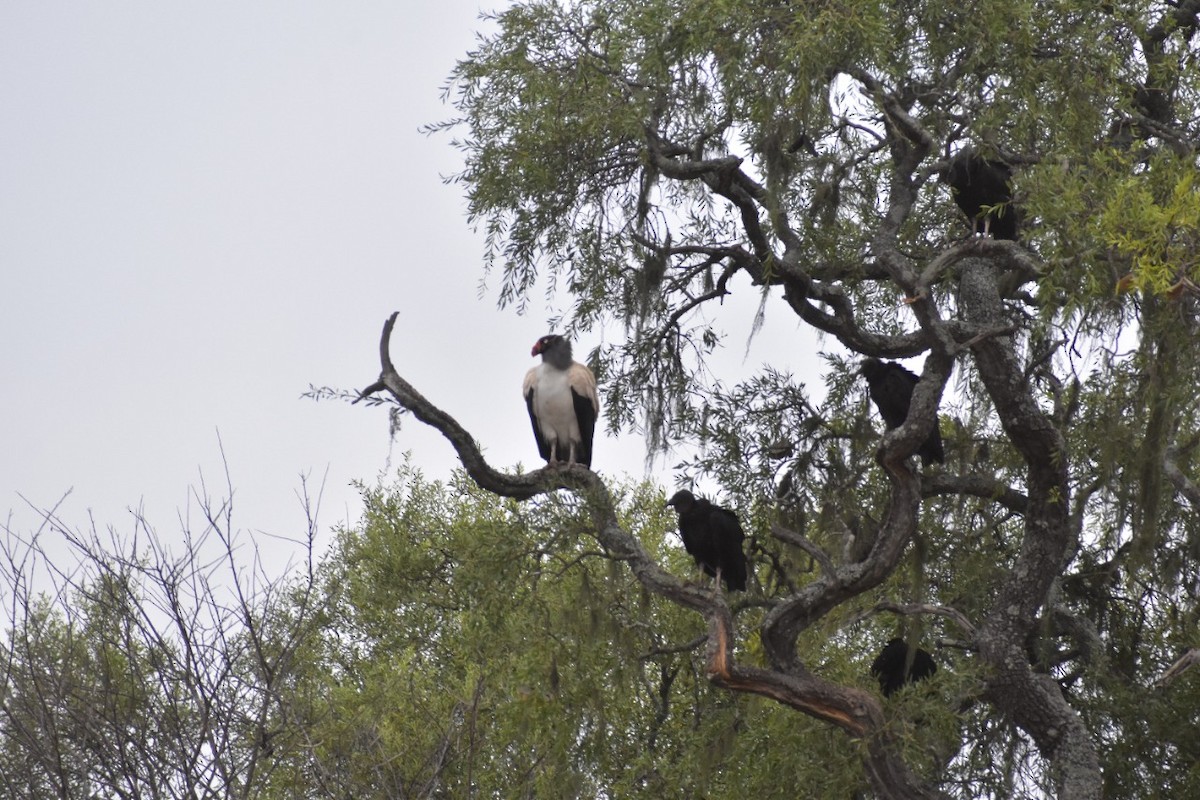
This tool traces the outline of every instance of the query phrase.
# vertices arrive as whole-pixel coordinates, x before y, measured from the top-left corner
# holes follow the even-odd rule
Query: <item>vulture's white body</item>
[[[546,363],[532,369],[531,384],[533,391],[533,405],[539,428],[547,442],[558,444],[557,450],[562,455],[571,444],[577,447],[581,440],[581,433],[575,413],[573,398],[571,392],[570,373],[555,369]]]
[[[591,371],[584,365],[571,361],[566,369],[545,358],[542,363],[528,371],[523,382],[523,390],[541,455],[552,464],[562,461],[590,466],[592,442],[599,405],[596,381]]]

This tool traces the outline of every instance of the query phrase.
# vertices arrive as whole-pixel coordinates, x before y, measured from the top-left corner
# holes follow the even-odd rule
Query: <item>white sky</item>
[[[12,531],[30,531],[40,518],[20,497],[47,508],[72,489],[59,514],[69,525],[131,528],[129,507],[139,507],[167,540],[202,473],[214,495],[225,488],[217,431],[229,462],[238,528],[285,536],[301,533],[305,519],[295,495],[304,472],[317,484],[328,471],[321,517],[324,528],[359,517],[360,505],[351,480],[373,482],[408,450],[430,477],[445,477],[457,460],[443,439],[409,418],[395,446],[389,442],[384,410],[299,399],[309,384],[361,389],[378,376],[377,339],[388,313],[400,310],[392,351],[400,373],[474,432],[497,467],[538,462],[519,388],[534,340],[544,333],[549,310],[535,306],[526,317],[495,310],[494,291],[479,297],[483,240],[467,226],[461,187],[442,184],[460,162],[446,135],[424,136],[418,127],[453,116],[439,95],[449,71],[475,42],[480,0],[344,2],[71,3],[42,0],[0,5],[0,497],[0,515]],[[769,306],[768,326],[742,360],[758,295],[743,283],[729,341],[732,369],[752,371],[767,360],[820,387],[811,341],[778,299]],[[639,440],[597,441],[597,469],[640,475],[645,454]],[[599,338],[575,343],[584,354]],[[666,466],[654,476],[670,484]]]

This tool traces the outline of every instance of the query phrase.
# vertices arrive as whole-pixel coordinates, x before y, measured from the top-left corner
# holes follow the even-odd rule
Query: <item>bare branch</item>
[[[1016,514],[1024,514],[1028,505],[1028,498],[1023,494],[1000,482],[991,474],[976,473],[960,475],[954,475],[940,472],[926,478],[922,485],[922,496],[929,497],[953,494],[966,494],[994,501]]]
[[[835,576],[837,571],[832,559],[819,547],[802,535],[778,524],[772,524],[771,529],[772,535],[784,542],[800,548],[810,555],[817,561],[826,576]]]
[[[973,637],[976,633],[976,628],[962,612],[948,606],[925,604],[899,604],[885,601],[876,604],[872,610],[873,612],[888,611],[905,616],[926,614],[945,617],[951,620],[969,637]]]
[[[1180,469],[1176,461],[1179,453],[1178,448],[1168,448],[1163,455],[1163,463],[1164,473],[1182,496],[1186,498],[1194,510],[1200,512],[1200,487],[1186,476]]]
[[[651,649],[646,653],[638,658],[643,661],[650,660],[656,657],[694,651],[698,647],[706,642],[708,638],[708,633],[700,635],[689,641],[679,645],[664,647],[656,647]]]
[[[134,528],[129,536],[69,528],[53,510],[42,510],[42,531],[62,537],[75,559],[49,558],[37,536],[21,545],[8,536],[0,564],[0,583],[14,587],[7,636],[0,656],[6,683],[21,690],[0,696],[0,716],[7,736],[14,736],[32,758],[26,780],[62,796],[165,797],[249,797],[258,795],[278,762],[262,758],[262,748],[274,737],[271,709],[285,704],[282,686],[289,681],[293,650],[311,633],[311,588],[291,581],[286,595],[277,580],[268,582],[255,552],[251,570],[242,570],[229,514],[230,504],[200,499],[206,527],[198,537],[185,527],[182,553],[172,553],[138,510],[133,510]],[[46,572],[54,587],[47,604],[34,599],[31,587],[34,572]],[[210,534],[223,543],[221,555],[209,559]],[[280,601],[287,602],[288,614],[276,613]],[[230,579],[215,575],[228,568]]]
[[[526,499],[560,488],[582,487],[588,485],[585,476],[591,474],[583,467],[576,464],[565,470],[547,467],[532,473],[516,475],[507,475],[494,470],[486,461],[473,438],[456,420],[430,402],[396,372],[390,357],[390,338],[398,312],[394,312],[386,321],[380,341],[380,356],[382,368],[380,379],[363,390],[363,395],[386,388],[401,406],[412,413],[416,418],[440,431],[455,449],[466,470],[483,488],[503,496]]]
[[[1192,648],[1187,651],[1177,660],[1152,684],[1154,688],[1163,688],[1167,686],[1200,661],[1200,648]]]

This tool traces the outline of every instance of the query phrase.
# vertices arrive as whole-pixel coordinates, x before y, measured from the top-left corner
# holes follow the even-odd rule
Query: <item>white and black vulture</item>
[[[903,424],[908,415],[914,388],[919,380],[918,376],[895,362],[884,362],[874,358],[867,358],[860,364],[860,372],[867,381],[869,395],[889,429],[894,429]],[[921,458],[922,464],[926,466],[933,461],[944,464],[944,451],[939,429],[936,420],[932,430],[916,452]]]
[[[691,491],[681,490],[673,495],[667,504],[673,507],[678,515],[679,532],[685,548],[705,574],[723,581],[728,591],[745,591],[747,579],[747,564],[743,549],[744,534],[736,514],[728,509],[715,505],[703,498],[696,498]]]
[[[952,158],[942,178],[950,187],[954,201],[971,222],[974,233],[998,239],[1016,240],[1019,214],[1012,202],[1013,195],[1011,187],[1012,167],[1003,161],[984,158],[971,147],[966,147]]]
[[[878,680],[884,697],[889,697],[905,685],[915,683],[931,676],[937,671],[937,666],[930,653],[921,648],[911,648],[900,637],[889,640],[871,665],[870,671]]]
[[[599,408],[596,379],[588,367],[572,360],[572,344],[561,335],[552,334],[540,338],[533,346],[531,356],[542,356],[542,363],[528,371],[523,382],[523,391],[540,455],[553,467],[565,459],[567,465],[577,463],[590,468],[594,435]]]

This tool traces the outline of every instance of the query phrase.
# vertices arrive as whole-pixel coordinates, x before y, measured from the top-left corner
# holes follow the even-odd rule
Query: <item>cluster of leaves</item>
[[[0,583],[8,597],[0,659],[0,790],[10,798],[220,798],[256,796],[274,769],[273,740],[279,732],[269,723],[294,664],[294,654],[309,628],[313,586],[285,595],[281,580],[268,578],[260,562],[243,563],[235,554],[240,546],[229,525],[228,504],[208,515],[204,533],[197,536],[185,529],[180,550],[165,543],[139,514],[132,537],[71,530],[49,510],[44,527],[31,538],[6,529],[0,562]],[[53,557],[42,544],[52,538]]]
[[[185,659],[189,615],[158,603],[183,624],[173,639],[134,619],[146,593],[163,575],[131,557],[48,605],[18,604],[9,641],[5,767],[45,773],[31,787],[116,786],[99,772],[81,719],[111,719],[97,741],[120,742],[135,711],[172,719],[228,720],[198,751],[231,793],[288,796],[774,796],[784,787],[820,797],[869,791],[881,797],[1196,796],[1195,675],[1155,685],[1200,624],[1200,400],[1197,153],[1200,130],[1199,2],[877,2],[531,0],[510,6],[449,82],[471,220],[484,226],[501,303],[524,309],[540,288],[568,303],[555,320],[569,333],[613,323],[627,336],[593,353],[612,428],[642,428],[653,447],[698,444],[684,476],[718,484],[746,525],[755,576],[748,594],[730,600],[674,578],[691,572],[656,488],[630,485],[608,492],[602,478],[583,469],[501,475],[484,462],[471,436],[392,373],[376,385],[453,442],[474,482],[523,501],[502,500],[461,476],[445,486],[406,472],[397,486],[369,489],[363,526],[343,532],[328,563],[298,579],[288,603],[216,602],[196,580],[212,619],[202,652],[229,656],[200,663],[202,693],[132,689]],[[821,401],[781,363],[731,387],[710,369],[724,333],[708,309],[740,292],[830,338]],[[937,179],[951,154],[969,144],[1013,164],[1022,241],[960,243],[949,193]],[[906,424],[880,440],[854,373],[856,357],[927,357]],[[875,649],[895,633],[938,645],[939,675],[881,705],[865,672]],[[947,441],[947,464],[917,471],[906,457],[931,424]],[[69,689],[59,662],[102,677],[98,688]],[[150,740],[165,749],[185,729],[176,724]],[[180,785],[174,778],[138,780],[140,787]]]
[[[800,724],[777,703],[716,691],[703,676],[703,627],[694,616],[648,593],[615,561],[590,545],[586,510],[563,495],[521,504],[483,492],[461,474],[448,484],[430,483],[406,467],[393,485],[364,489],[366,515],[360,527],[343,530],[319,567],[287,573],[271,584],[229,588],[246,575],[232,548],[214,562],[201,543],[164,562],[166,548],[144,529],[137,545],[69,535],[81,560],[76,573],[53,597],[31,595],[32,560],[10,558],[3,576],[23,605],[4,636],[5,682],[0,698],[0,770],[9,796],[276,797],[606,796],[727,797],[772,793],[781,780],[823,794],[847,794],[861,788],[853,747],[815,722]],[[642,483],[620,491],[621,519],[664,564],[686,576],[695,568],[674,537],[674,521],[660,489]],[[828,666],[851,682],[870,684],[868,643],[884,634],[863,622],[855,659],[830,649]],[[928,759],[935,739],[910,731],[911,747]],[[928,699],[905,694],[914,707],[928,707]],[[941,737],[955,724],[943,714]],[[214,565],[231,575],[218,583]]]
[[[489,229],[488,268],[501,275],[500,302],[522,304],[543,278],[567,300],[560,319],[569,332],[614,323],[628,336],[594,353],[613,428],[642,426],[652,447],[694,444],[702,453],[681,467],[690,479],[716,483],[757,529],[750,546],[764,568],[766,594],[784,605],[814,583],[813,561],[767,534],[778,523],[846,566],[868,561],[898,486],[871,468],[876,439],[846,351],[883,358],[931,354],[925,365],[953,362],[955,377],[937,408],[948,464],[922,477],[919,522],[887,581],[842,605],[816,628],[831,639],[879,599],[954,608],[986,633],[908,622],[978,656],[992,670],[972,701],[992,702],[1035,741],[981,713],[964,727],[961,751],[939,779],[968,793],[1007,796],[1038,783],[1090,797],[1100,788],[1130,785],[1163,755],[1149,742],[1174,740],[1157,722],[1137,729],[1124,704],[1176,658],[1196,620],[1198,450],[1200,192],[1196,188],[1200,63],[1193,53],[1200,3],[1041,1],[1021,3],[730,0],[726,2],[572,3],[530,0],[497,16],[498,31],[459,65],[450,83],[466,166],[461,176],[474,220]],[[820,402],[780,364],[731,387],[710,369],[724,332],[707,309],[748,288],[770,310],[783,309],[835,340]],[[965,144],[1011,163],[1022,224],[1019,247],[962,249],[949,191],[936,178]],[[1042,689],[1061,715],[1054,726],[1009,698]],[[995,298],[980,303],[976,276],[995,274]],[[1072,768],[1095,760],[1068,779],[1037,763],[1039,756]],[[1006,667],[1027,650],[1034,675],[1017,676]],[[811,641],[800,660],[819,664],[824,647]],[[1132,760],[1126,743],[1144,736],[1147,749]],[[1187,771],[1172,755],[1172,790]],[[777,654],[775,668],[788,673],[791,656]],[[1124,684],[1105,680],[1117,663]]]
[[[366,513],[362,525],[342,531],[322,564],[244,592],[215,581],[214,564],[244,576],[229,547],[226,561],[189,549],[165,563],[157,537],[142,535],[142,556],[77,537],[83,562],[65,590],[39,600],[28,592],[30,560],[8,558],[4,578],[22,610],[6,633],[0,729],[0,770],[13,797],[85,797],[96,791],[152,797],[241,796],[259,797],[588,796],[736,797],[775,792],[781,784],[836,796],[864,790],[855,746],[835,731],[766,700],[713,689],[704,676],[703,629],[696,617],[646,592],[617,561],[593,547],[587,508],[563,494],[521,504],[484,492],[461,474],[448,484],[430,483],[406,467],[394,484],[364,490]],[[1111,788],[1135,794],[1151,785],[1187,795],[1196,745],[1186,733],[1195,683],[1147,703],[1139,682],[1146,668],[1136,649],[1110,656],[1114,665],[1065,684],[1125,769],[1111,771]],[[893,728],[911,762],[936,775],[957,752],[962,795],[1020,794],[1033,784],[1013,783],[1024,759],[1002,725],[967,703],[980,676],[947,649],[936,678],[894,698]],[[813,667],[838,680],[868,689],[872,653],[895,631],[860,602],[808,631],[799,644]],[[920,586],[971,615],[986,599],[965,589],[963,577],[984,574],[1004,545],[1003,525],[984,548],[931,523],[923,546],[945,552],[955,568],[936,558]],[[674,538],[674,522],[659,488],[642,484],[619,490],[620,519],[664,565],[683,576],[695,569]],[[1187,641],[1181,607],[1163,608],[1131,631],[1141,650],[1167,651]],[[763,549],[751,552],[756,571],[749,598],[788,594],[772,573],[804,577],[800,551],[784,549],[785,566]],[[1121,606],[1151,608],[1166,597],[1127,597],[1119,584],[1100,580],[1070,590],[1075,597],[1090,592],[1116,622],[1126,618]],[[764,544],[773,514],[749,515],[746,526]],[[876,599],[905,594],[908,575],[899,572]],[[752,637],[738,656],[754,664],[765,657]],[[758,602],[748,598],[740,617],[753,626]],[[1057,652],[1042,653],[1049,669]]]

